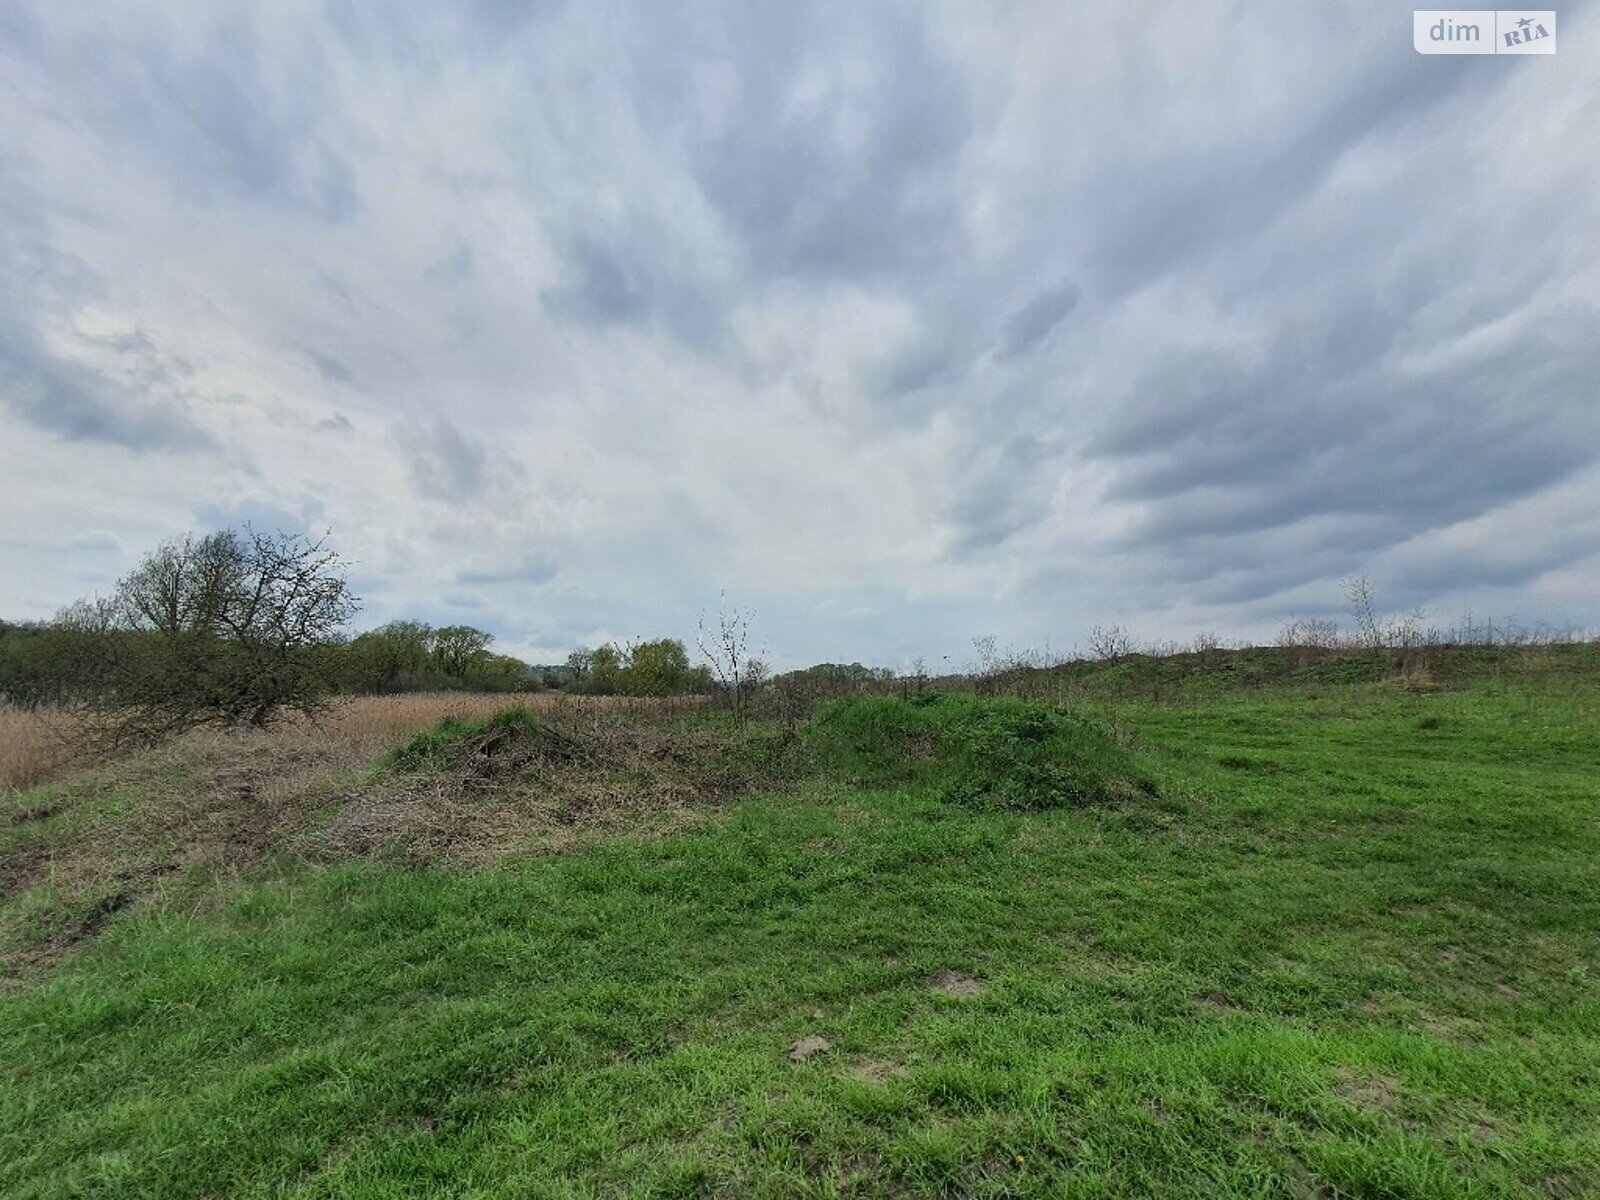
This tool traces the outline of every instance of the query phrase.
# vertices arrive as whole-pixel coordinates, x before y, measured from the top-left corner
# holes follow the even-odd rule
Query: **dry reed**
[[[351,765],[374,759],[403,740],[447,717],[482,718],[507,705],[521,704],[577,724],[621,716],[649,723],[672,718],[704,703],[700,697],[658,699],[623,697],[588,697],[549,693],[517,695],[447,692],[355,697],[340,701],[315,721],[290,720],[250,736],[263,745],[280,748],[295,756]],[[27,710],[0,703],[0,792],[29,788],[57,777],[70,766],[83,764],[93,757],[73,740],[82,727],[81,719],[68,710],[46,708]],[[222,733],[201,734],[190,737],[233,737]]]
[[[0,792],[28,788],[46,781],[78,757],[72,736],[78,726],[74,713],[60,709],[22,709],[0,701]]]

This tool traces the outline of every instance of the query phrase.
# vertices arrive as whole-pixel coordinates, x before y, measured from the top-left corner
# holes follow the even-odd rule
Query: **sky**
[[[323,535],[349,560],[365,627],[400,616],[487,628],[504,651],[547,662],[603,640],[693,634],[718,603],[755,612],[755,639],[775,663],[963,664],[984,634],[1005,648],[1068,652],[1110,622],[1142,639],[1267,638],[1288,617],[1338,613],[1343,579],[1367,576],[1386,611],[1422,606],[1442,625],[1469,611],[1600,627],[1600,19],[1587,4],[1560,8],[1555,56],[1419,56],[1409,9],[1390,3],[893,4],[279,3],[0,5],[0,617],[39,618],[113,583],[163,539],[239,523]]]

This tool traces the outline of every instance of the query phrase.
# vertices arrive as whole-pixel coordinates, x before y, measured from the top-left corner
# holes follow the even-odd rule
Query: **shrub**
[[[346,585],[344,563],[325,543],[290,534],[265,534],[246,529],[172,541],[149,554],[134,571],[119,582],[112,597],[80,602],[66,611],[56,625],[71,662],[64,668],[101,716],[101,727],[117,739],[154,740],[206,724],[267,726],[288,710],[310,715],[324,707],[333,689],[324,654],[357,607]]]

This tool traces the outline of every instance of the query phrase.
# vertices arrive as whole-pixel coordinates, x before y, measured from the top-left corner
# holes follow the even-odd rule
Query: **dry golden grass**
[[[69,711],[56,709],[29,710],[13,707],[0,700],[0,792],[31,787],[50,778],[78,756],[71,738],[77,721]]]
[[[315,721],[290,720],[263,732],[246,735],[256,744],[279,747],[297,756],[310,754],[324,762],[351,765],[375,759],[398,743],[447,717],[482,718],[507,705],[520,704],[579,726],[623,717],[650,722],[678,715],[705,702],[697,697],[658,699],[621,697],[587,697],[550,693],[522,695],[438,692],[358,697],[342,700]],[[69,767],[87,764],[94,757],[73,740],[82,727],[81,718],[64,709],[23,710],[0,702],[0,793],[25,789],[61,776]],[[223,737],[232,745],[240,745],[237,734],[197,733],[184,741]]]
[[[621,716],[654,720],[684,712],[705,703],[702,697],[675,697],[662,699],[613,696],[574,696],[556,692],[524,694],[434,692],[357,697],[341,701],[314,722],[290,721],[279,726],[269,736],[294,737],[312,733],[361,743],[376,738],[389,743],[412,735],[448,717],[470,718],[485,717],[504,707],[516,705],[571,720]]]

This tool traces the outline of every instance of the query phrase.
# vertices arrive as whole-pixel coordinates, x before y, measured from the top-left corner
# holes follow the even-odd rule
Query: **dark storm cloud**
[[[11,410],[34,426],[70,441],[107,443],[136,451],[189,451],[216,447],[213,437],[170,406],[150,402],[108,386],[99,373],[52,357],[0,330],[0,391]]]
[[[1388,516],[1395,538],[1459,520],[1552,484],[1594,457],[1600,417],[1592,402],[1600,370],[1600,318],[1580,310],[1492,350],[1469,353],[1423,373],[1386,361],[1388,330],[1344,340],[1324,329],[1282,337],[1260,363],[1244,364],[1213,356],[1179,360],[1138,389],[1089,453],[1121,466],[1111,497],[1155,505],[1136,539],[1162,543],[1199,535],[1252,533],[1319,515]]]
[[[948,510],[968,556],[1005,542],[1049,517],[1044,487],[1088,468],[1105,475],[1107,509],[1133,513],[1132,523],[1103,550],[1105,573],[1132,587],[1156,586],[1199,603],[1245,606],[1319,579],[1336,579],[1413,540],[1542,494],[1595,464],[1600,443],[1600,321],[1586,304],[1550,305],[1577,268],[1593,270],[1590,199],[1575,206],[1498,182],[1515,164],[1474,160],[1462,129],[1490,120],[1515,75],[1485,73],[1463,59],[1418,63],[1408,48],[1381,47],[1376,55],[1306,81],[1296,102],[1276,108],[1269,122],[1204,127],[1189,142],[1129,136],[1126,154],[1064,190],[1082,201],[1075,237],[1056,251],[1081,260],[1096,289],[1097,312],[1072,319],[1103,331],[1144,287],[1208,296],[1215,313],[1268,336],[1254,341],[1224,327],[1207,340],[1177,326],[1173,346],[1146,336],[1112,375],[1134,379],[1098,405],[1073,386],[1071,369],[1018,359],[1002,404],[982,400],[981,380],[963,375],[970,405],[983,404],[972,435],[998,442],[1018,431],[1092,428],[1078,453],[959,473]],[[1441,588],[1527,584],[1548,568],[1549,556],[1487,562],[1462,553],[1455,569],[1436,561],[1429,582]],[[1330,203],[1336,168],[1356,156],[1410,165],[1403,174],[1377,173],[1365,187]]]

